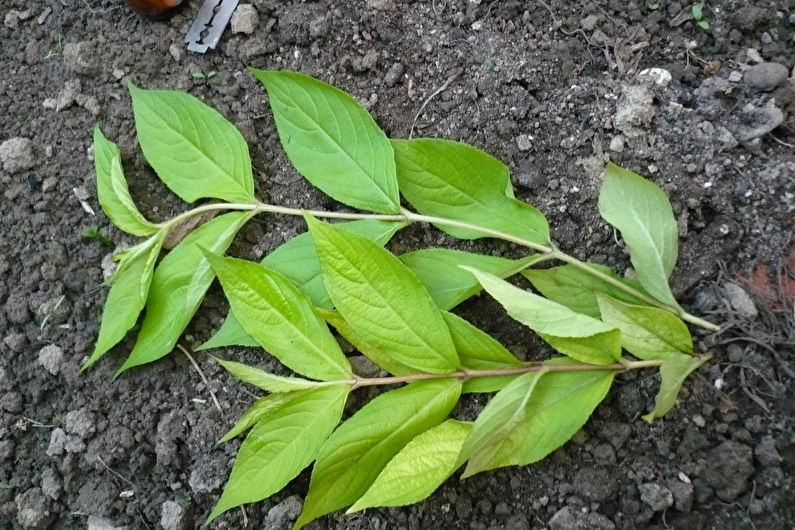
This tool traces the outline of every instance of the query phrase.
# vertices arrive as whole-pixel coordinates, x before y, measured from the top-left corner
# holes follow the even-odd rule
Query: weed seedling
[[[710,26],[709,22],[703,18],[703,6],[700,4],[692,4],[691,10],[693,17],[697,25],[704,30],[709,30]]]

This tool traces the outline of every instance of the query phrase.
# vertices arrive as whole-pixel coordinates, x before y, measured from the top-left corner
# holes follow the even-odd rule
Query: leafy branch
[[[215,199],[160,223],[147,220],[137,209],[127,188],[118,147],[95,128],[94,145],[98,199],[109,218],[124,232],[148,239],[115,255],[119,265],[111,280],[95,350],[83,366],[87,368],[118,343],[144,315],[133,350],[116,375],[169,354],[200,305],[212,281],[217,277],[232,309],[221,327],[199,350],[237,345],[263,348],[295,375],[286,378],[235,361],[216,359],[230,374],[265,391],[221,441],[249,431],[239,450],[226,487],[208,522],[233,507],[269,498],[314,461],[310,488],[296,528],[335,510],[408,504],[425,498],[463,465],[462,479],[488,469],[537,462],[563,444],[581,428],[607,393],[617,372],[658,368],[662,384],[648,422],[670,411],[686,377],[711,357],[695,353],[686,321],[713,331],[719,327],[681,309],[667,284],[677,259],[677,228],[667,196],[650,181],[612,164],[607,166],[599,199],[599,213],[624,237],[638,279],[623,278],[605,266],[578,260],[555,247],[542,212],[515,197],[506,165],[471,145],[439,139],[390,140],[363,107],[342,91],[299,73],[251,70],[266,87],[281,142],[296,170],[327,195],[359,211],[347,212],[289,208],[256,198],[248,148],[238,130],[218,113],[187,94],[130,87],[139,142],[148,161],[165,184],[186,202]],[[516,320],[526,326],[560,355],[546,361],[523,363],[496,340],[450,310],[482,290],[489,294]],[[439,248],[420,249],[396,256],[384,248],[395,233],[411,223],[427,223],[459,239],[497,238],[534,251],[518,260]],[[304,216],[308,230],[276,248],[259,263],[223,256],[238,231],[257,214]],[[448,417],[464,393],[496,393],[473,423]],[[365,378],[356,374],[338,342],[342,337],[389,375]],[[196,228],[159,260],[167,235],[190,218],[225,212]],[[369,385],[388,388],[340,424],[350,392]],[[533,285],[535,293],[504,280],[519,273]],[[564,264],[549,268],[534,267],[551,259]]]

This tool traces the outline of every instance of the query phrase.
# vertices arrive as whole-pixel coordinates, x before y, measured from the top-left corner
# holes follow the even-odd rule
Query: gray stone
[[[754,449],[754,454],[757,460],[764,466],[778,466],[783,460],[776,447],[775,439],[772,436],[768,435],[763,437]]]
[[[744,73],[743,80],[746,85],[753,89],[761,91],[771,91],[786,81],[789,74],[787,67],[779,63],[769,62],[763,62],[748,68]]]
[[[753,301],[748,293],[741,287],[738,284],[729,282],[723,286],[723,293],[726,300],[730,305],[741,317],[748,318],[753,318],[758,315],[758,311]]]
[[[373,9],[383,11],[393,11],[397,8],[394,0],[367,0],[367,7]]]
[[[611,140],[609,144],[609,149],[614,152],[620,153],[624,151],[625,145],[625,140],[624,136],[619,134],[619,135],[614,136]]]
[[[399,62],[394,62],[385,75],[384,79],[384,83],[387,87],[391,87],[395,85],[399,81],[402,76],[404,72],[404,68],[403,64]]]
[[[603,502],[614,498],[618,490],[618,485],[614,474],[609,468],[602,466],[594,467],[581,468],[577,473],[574,482],[574,488],[577,493],[588,500],[592,501]]]
[[[101,72],[102,68],[94,43],[90,41],[82,41],[75,43],[65,43],[63,49],[63,59],[65,68],[70,71],[78,74],[89,75],[95,75]]]
[[[94,414],[85,408],[82,408],[77,410],[69,411],[66,416],[65,421],[65,427],[67,432],[74,434],[84,439],[93,434],[96,430]]]
[[[674,505],[674,499],[672,493],[667,487],[657,483],[646,483],[638,486],[640,493],[641,501],[651,507],[655,512],[663,511]]]
[[[595,29],[599,19],[598,15],[591,14],[581,19],[580,24],[585,31],[592,31]]]
[[[533,145],[527,134],[520,134],[516,139],[517,148],[521,151],[525,152],[531,150]]]
[[[53,457],[62,455],[64,452],[67,439],[67,434],[63,429],[55,428],[51,433],[50,440],[47,451],[47,455]]]
[[[126,527],[122,526],[116,526],[110,519],[103,517],[95,515],[88,516],[87,525],[87,530],[126,530]]]
[[[63,490],[62,482],[60,477],[56,471],[50,468],[46,468],[42,474],[41,479],[41,489],[44,494],[53,500],[57,500],[60,496]]]
[[[31,169],[35,164],[35,156],[33,148],[33,144],[30,139],[21,137],[15,137],[4,141],[0,145],[0,162],[5,170],[10,173]]]
[[[164,530],[184,530],[191,526],[193,521],[190,511],[181,504],[175,501],[167,500],[161,506],[161,518],[160,523]]]
[[[750,103],[746,105],[732,116],[732,121],[729,125],[729,129],[740,142],[750,142],[765,135],[773,130],[784,122],[784,115],[781,109],[773,105],[771,101],[766,107],[757,107]]]
[[[24,528],[29,528],[46,527],[52,522],[53,516],[50,512],[47,499],[42,493],[41,488],[32,488],[15,497],[15,501],[17,509],[17,522]]]
[[[727,441],[709,451],[704,477],[710,486],[714,489],[717,496],[723,501],[730,502],[734,500],[746,490],[748,478],[754,473],[752,449],[746,445],[733,441]]]
[[[616,528],[614,523],[605,516],[598,513],[585,513],[572,506],[566,506],[555,513],[550,519],[548,523],[550,530],[613,530]]]
[[[192,472],[189,478],[189,486],[194,493],[211,493],[215,491],[221,486],[223,479],[216,471],[216,470],[206,465],[198,465]]]
[[[85,450],[86,446],[83,440],[80,436],[72,434],[68,434],[66,440],[64,447],[65,451],[70,454],[76,454],[81,453]]]
[[[637,138],[645,135],[648,128],[655,114],[655,109],[653,105],[653,94],[648,88],[638,85],[626,88],[623,92],[618,104],[616,114],[614,115],[613,122],[617,129],[624,133],[629,138]]]
[[[59,112],[71,106],[75,103],[76,99],[81,93],[82,89],[81,84],[79,79],[71,79],[66,82],[55,100],[55,111]]]
[[[27,338],[24,334],[20,333],[12,333],[4,337],[3,342],[9,349],[15,353],[21,353],[24,349],[27,343]]]
[[[268,512],[265,526],[265,530],[280,530],[284,528],[289,528],[293,522],[297,519],[301,512],[303,507],[300,498],[296,495],[291,495],[272,507]]]
[[[44,347],[39,351],[38,358],[39,364],[45,368],[51,375],[58,375],[61,369],[63,362],[63,350],[58,346],[54,344],[51,344]]]
[[[230,21],[230,25],[233,33],[250,35],[254,33],[259,23],[259,16],[255,7],[250,4],[239,4],[235,10]]]
[[[683,513],[689,513],[692,509],[694,494],[694,488],[692,484],[676,480],[672,480],[667,483],[668,488],[672,494],[674,499],[674,508]]]

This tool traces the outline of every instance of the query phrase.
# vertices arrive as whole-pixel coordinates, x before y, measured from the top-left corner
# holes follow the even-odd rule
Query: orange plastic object
[[[136,11],[150,18],[157,19],[167,18],[178,7],[183,4],[184,0],[123,0]]]

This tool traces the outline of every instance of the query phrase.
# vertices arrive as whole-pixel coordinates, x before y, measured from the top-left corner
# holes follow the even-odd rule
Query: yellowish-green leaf
[[[393,150],[388,139],[367,111],[349,95],[338,89],[311,77],[299,73],[286,71],[266,71],[251,69],[252,73],[265,85],[282,145],[294,167],[314,185],[333,198],[352,207],[380,213],[399,213],[400,205]]]
[[[597,318],[601,317],[596,299],[596,293],[602,292],[625,302],[641,305],[646,305],[642,301],[609,283],[582,270],[572,265],[565,265],[546,269],[526,269],[521,272],[543,296],[567,307],[573,311]],[[600,271],[629,286],[642,292],[642,287],[635,281],[623,278],[616,274],[608,267],[593,263],[588,263],[589,266]]]
[[[340,229],[307,216],[307,220],[321,264],[328,293],[336,308],[353,330],[365,340],[400,363],[420,371],[441,374],[453,372],[460,366],[450,335],[439,310],[426,290],[414,274],[393,255],[366,237]]]
[[[215,218],[191,233],[166,255],[154,271],[146,305],[146,314],[133,351],[116,375],[130,368],[157,360],[171,352],[201,303],[215,275],[199,247],[218,253],[225,252],[237,232],[252,216],[252,212],[232,212]]]
[[[120,341],[135,324],[146,302],[155,264],[163,241],[164,233],[161,232],[124,253],[124,257],[112,279],[112,285],[104,307],[99,334],[93,353],[80,369],[84,370],[92,365],[106,352]]]
[[[664,192],[650,181],[632,172],[610,163],[605,170],[604,179],[599,198],[599,210],[602,217],[620,231],[630,250],[630,257],[640,283],[649,294],[662,302],[678,307],[677,303],[669,287],[668,280],[677,260],[678,248],[678,230],[670,202]]]
[[[265,396],[261,398],[242,415],[230,431],[225,434],[219,441],[219,443],[225,442],[237,436],[250,428],[254,425],[263,417],[270,412],[280,407],[300,394],[307,392],[307,390],[284,393],[278,393]]]
[[[463,367],[469,370],[500,370],[520,367],[524,364],[492,337],[465,320],[452,313],[444,312],[443,315],[451,334],[457,352]],[[504,376],[473,377],[466,380],[463,385],[463,393],[477,393],[494,392],[501,389],[518,376],[515,375],[508,375]]]
[[[549,240],[549,229],[546,219],[536,208],[514,198],[511,189],[509,170],[503,163],[490,155],[466,144],[447,140],[425,138],[410,140],[392,140],[397,168],[397,176],[401,192],[408,202],[421,214],[445,218],[472,224],[504,233],[540,244],[547,244]],[[475,230],[438,225],[438,228],[458,238],[471,239],[486,237],[483,233]]]
[[[664,360],[660,367],[661,385],[655,401],[655,407],[652,412],[643,416],[644,421],[651,422],[656,418],[662,417],[676,404],[676,400],[683,384],[688,375],[697,369],[708,360],[708,356],[698,357],[682,354],[675,354]]]
[[[224,369],[237,378],[246,383],[256,386],[261,389],[273,393],[282,393],[315,388],[319,385],[317,382],[295,377],[288,377],[278,376],[252,366],[241,363],[219,359],[214,357],[214,358]]]
[[[262,417],[246,438],[239,450],[227,484],[221,497],[208,519],[208,523],[225,511],[243,504],[262,500],[279,491],[315,459],[321,446],[340,420],[350,387],[343,385],[333,385],[292,395],[293,397]]]
[[[230,304],[232,312],[245,331],[255,339],[259,344],[293,371],[314,379],[327,380],[350,379],[352,374],[350,365],[325,323],[315,312],[307,296],[302,293],[284,276],[253,262],[207,254],[207,258],[218,277]]]
[[[252,172],[248,147],[240,132],[220,114],[191,95],[182,92],[163,90],[143,90],[130,83],[129,88],[132,99],[135,122],[140,145],[148,162],[167,186],[186,202],[193,202],[200,198],[216,198],[232,202],[254,203]]]
[[[514,465],[526,465],[541,460],[568,440],[583,426],[596,407],[604,398],[612,383],[614,371],[572,371],[568,372],[530,372],[519,377],[494,396],[477,418],[473,428],[462,449],[459,461],[470,459],[462,478],[490,469]],[[571,359],[559,358],[547,362],[547,364],[578,364]]]
[[[404,387],[384,393],[369,402],[338,428],[321,448],[312,475],[309,492],[304,503],[303,510],[294,528],[298,529],[319,517],[350,505],[356,501],[367,491],[386,464],[415,436],[441,423],[454,407],[460,395],[461,385],[457,378],[416,382]]]
[[[470,266],[490,273],[502,278],[515,274],[538,260],[540,255],[515,260],[466,252],[452,249],[433,248],[410,252],[400,256],[400,260],[414,272],[426,288],[440,309],[448,310],[480,291],[480,285],[471,274],[459,268],[460,265]]]
[[[472,427],[472,423],[453,420],[448,420],[428,430],[412,439],[386,466],[367,491],[347,512],[352,513],[369,507],[409,505],[423,500],[436,490],[457,468],[458,455]]]
[[[491,274],[464,267],[475,276],[487,292],[503,306],[511,317],[528,326],[556,350],[568,356],[585,363],[600,364],[609,364],[621,359],[621,335],[618,329],[586,315],[576,313],[562,305],[521,289]]]
[[[603,321],[620,329],[621,333],[622,346],[628,351],[640,359],[649,360],[663,359],[681,353],[692,354],[693,347],[691,334],[683,321],[668,311],[654,307],[628,304],[606,295],[597,293],[597,298]]]
[[[154,234],[159,228],[150,222],[139,212],[130,195],[121,164],[120,151],[116,145],[105,137],[97,125],[94,130],[94,158],[96,174],[98,200],[104,211],[116,226],[127,233],[138,236],[148,236]]]

